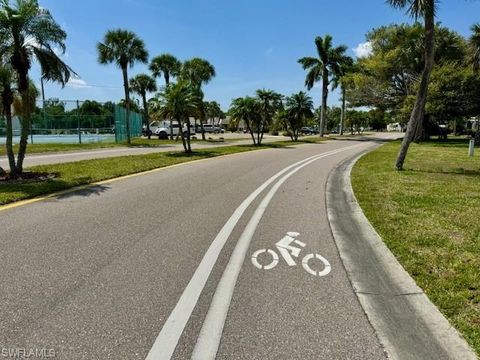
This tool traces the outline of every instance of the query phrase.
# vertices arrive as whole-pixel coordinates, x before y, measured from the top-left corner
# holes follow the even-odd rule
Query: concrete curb
[[[374,328],[381,343],[390,359],[412,359],[433,360],[446,359],[473,360],[478,358],[464,339],[432,303],[393,255],[365,216],[356,199],[351,184],[350,176],[353,166],[366,152],[357,157],[346,160],[335,168],[328,178],[326,195],[327,213],[333,235],[353,288],[369,320]]]

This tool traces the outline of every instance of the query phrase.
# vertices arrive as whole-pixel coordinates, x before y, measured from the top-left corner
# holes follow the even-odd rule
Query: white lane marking
[[[287,167],[273,176],[258,188],[241,203],[217,235],[208,249],[192,277],[159,334],[145,360],[165,360],[170,359],[174,352],[180,337],[187,323],[220,253],[233,230],[243,214],[249,206],[257,197],[260,193],[281,176],[294,167],[321,156],[326,156],[337,153],[339,149],[320,154],[315,155],[293,164]],[[345,151],[364,144],[360,144],[347,147],[339,150]]]
[[[191,360],[214,360],[217,352],[236,283],[252,238],[259,223],[267,207],[282,184],[289,178],[301,169],[314,162],[325,157],[349,150],[355,147],[364,146],[360,144],[323,154],[305,162],[288,173],[275,183],[255,211],[240,238],[234,250],[219,282],[196,343]]]
[[[312,275],[322,277],[328,275],[331,271],[331,266],[327,259],[318,254],[310,254],[306,256],[305,256],[302,262],[302,265],[305,270],[306,271]],[[314,258],[315,258],[321,261],[324,265],[324,270],[321,271],[317,273],[308,265],[308,262]]]

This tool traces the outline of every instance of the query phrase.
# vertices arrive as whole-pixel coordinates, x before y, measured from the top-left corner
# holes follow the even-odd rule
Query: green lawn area
[[[27,153],[30,154],[39,153],[60,152],[71,151],[88,150],[105,148],[122,147],[129,146],[125,143],[103,142],[97,143],[69,144],[50,143],[40,144],[29,144],[27,147]],[[177,142],[174,140],[159,140],[158,138],[152,137],[152,139],[142,138],[133,138],[130,147],[155,147],[167,145],[172,145],[176,144],[181,145],[181,139]],[[6,150],[4,144],[0,148],[0,156],[6,156]],[[228,139],[227,142],[233,142],[243,140],[249,140],[246,136],[245,138]],[[208,135],[206,141],[214,143],[224,141],[218,140],[208,140]],[[192,140],[192,143],[200,143],[204,141],[198,139],[196,140]],[[18,152],[18,144],[14,146],[14,151]]]
[[[355,165],[352,175],[352,184],[356,195],[367,217],[400,262],[453,325],[463,334],[471,346],[480,354],[480,148],[473,159],[468,157],[468,140],[455,139],[446,141],[433,141],[412,145],[406,161],[405,171],[398,172],[393,169],[400,142],[389,143],[366,155]]]
[[[54,178],[41,181],[0,182],[0,205],[9,203],[74,187],[117,177],[196,160],[249,151],[272,148],[281,148],[313,141],[307,140],[296,143],[288,142],[269,143],[258,147],[247,145],[236,145],[198,150],[191,154],[186,154],[182,152],[166,152],[143,155],[127,156],[101,159],[87,160],[76,162],[31,167],[26,171],[40,173],[55,174]]]

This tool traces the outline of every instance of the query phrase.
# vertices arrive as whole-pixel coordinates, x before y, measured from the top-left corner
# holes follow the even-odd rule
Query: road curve
[[[5,349],[51,349],[58,359],[189,359],[345,359],[385,359],[385,354],[353,291],[331,234],[325,209],[325,185],[328,174],[338,163],[372,146],[372,141],[359,142],[347,140],[246,153],[190,164],[103,185],[0,212],[2,270],[0,276],[0,348]],[[166,358],[164,348],[172,349]],[[181,296],[187,291],[195,296]]]

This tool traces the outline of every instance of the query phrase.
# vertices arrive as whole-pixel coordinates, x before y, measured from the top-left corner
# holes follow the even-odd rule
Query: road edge
[[[439,310],[428,298],[387,247],[380,236],[369,222],[355,197],[351,183],[351,171],[360,158],[377,147],[375,147],[340,163],[328,176],[326,190],[327,216],[333,236],[354,291],[387,354],[390,359],[415,359],[421,352],[428,355],[422,359],[432,358],[439,359],[439,353],[450,359],[474,360],[478,358],[462,336],[448,321]],[[421,331],[412,336],[417,329]]]

